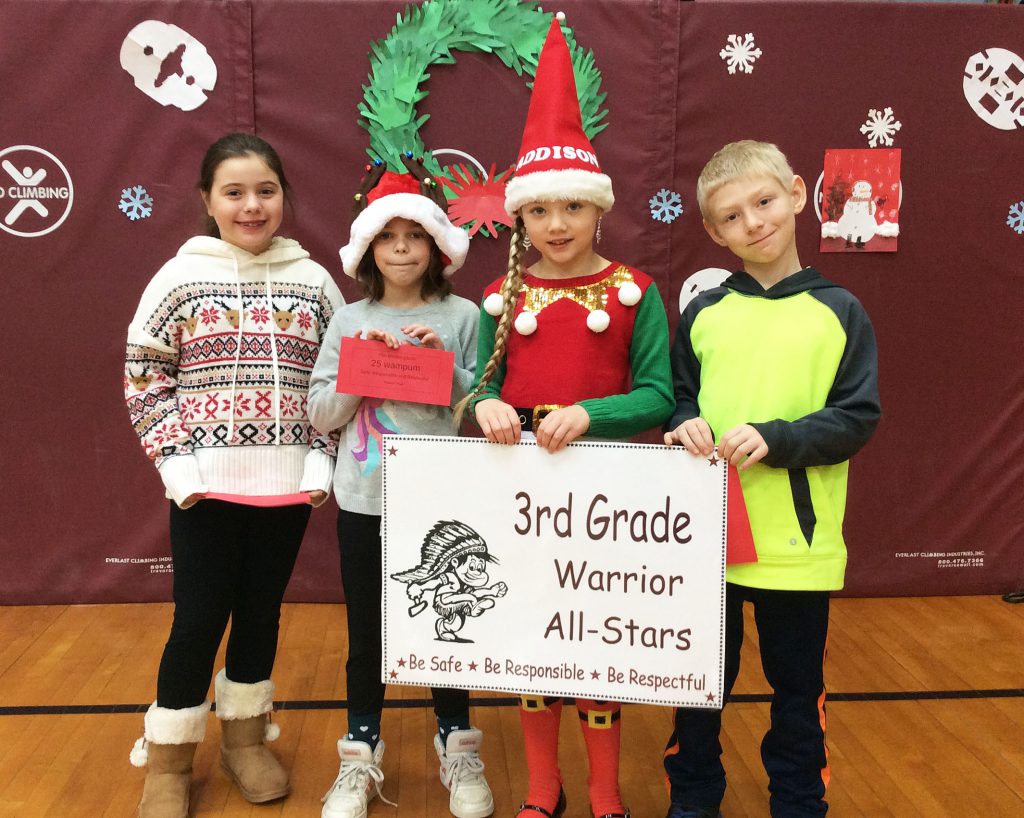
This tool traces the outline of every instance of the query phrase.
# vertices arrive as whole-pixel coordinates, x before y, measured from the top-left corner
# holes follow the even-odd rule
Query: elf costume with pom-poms
[[[497,399],[517,410],[524,432],[535,431],[547,413],[577,404],[589,415],[588,437],[625,438],[664,423],[674,408],[668,352],[668,329],[664,305],[650,277],[629,266],[613,260],[595,274],[550,279],[521,269],[525,230],[519,211],[530,202],[585,202],[607,213],[614,201],[610,179],[603,172],[582,125],[569,52],[559,24],[562,14],[552,21],[539,61],[515,177],[507,184],[505,209],[517,219],[508,274],[487,287],[480,317],[477,379],[469,405],[471,412],[483,400]],[[558,763],[558,741],[562,699],[524,695],[520,712],[529,774],[529,792],[519,811],[520,818],[558,817],[567,806]],[[621,818],[628,815],[619,791],[620,704],[577,699],[576,705],[587,748],[589,800],[595,818]]]

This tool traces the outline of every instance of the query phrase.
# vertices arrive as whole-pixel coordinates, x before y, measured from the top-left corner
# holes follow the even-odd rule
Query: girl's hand
[[[392,334],[382,330],[374,329],[366,330],[365,340],[374,340],[384,342],[390,349],[397,349],[400,345],[398,339]],[[355,332],[354,337],[359,339],[362,335],[362,330]]]
[[[664,441],[667,446],[676,443],[683,446],[690,454],[697,455],[710,456],[714,449],[714,442],[711,429],[707,421],[699,416],[685,421],[673,430],[665,433]]]
[[[205,498],[205,494],[198,493],[194,493],[185,498],[179,505],[179,508],[183,510],[187,509],[193,506],[197,503]]]
[[[569,443],[586,433],[589,428],[590,420],[589,415],[583,407],[577,404],[553,411],[545,416],[537,428],[536,437],[539,445],[553,453],[563,449]]]
[[[325,501],[327,497],[327,493],[322,490],[317,490],[315,491],[308,492],[310,505],[314,507],[317,507]]]
[[[733,465],[737,466],[739,470],[744,470],[755,464],[768,454],[769,449],[761,434],[752,426],[748,424],[743,424],[732,429],[723,435],[719,450],[721,457]]]
[[[421,346],[443,351],[444,346],[442,341],[438,334],[431,328],[423,325],[414,324],[402,327],[401,332],[420,341]]]
[[[521,435],[521,426],[518,415],[512,406],[496,398],[489,398],[477,403],[474,409],[474,415],[478,424],[486,437],[489,441],[508,445],[519,443]]]

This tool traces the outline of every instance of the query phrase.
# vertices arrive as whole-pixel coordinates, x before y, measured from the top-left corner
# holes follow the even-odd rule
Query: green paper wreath
[[[534,77],[539,56],[552,17],[534,2],[510,0],[426,0],[420,5],[409,5],[386,38],[371,43],[371,69],[359,108],[360,123],[370,134],[369,156],[383,160],[395,173],[403,170],[400,156],[407,151],[424,158],[425,166],[444,183],[453,180],[425,148],[419,132],[430,114],[417,115],[416,105],[429,95],[421,86],[428,78],[430,65],[455,63],[453,52],[491,52],[520,76]],[[601,109],[607,94],[600,92],[601,76],[591,51],[584,51],[576,42],[569,27],[563,26],[574,69],[584,131],[591,140],[607,126],[607,109]],[[448,198],[457,198],[465,189],[465,178],[445,185]],[[466,219],[463,224],[475,223],[470,234],[480,231],[493,236],[493,222],[482,228],[481,219]],[[497,180],[500,176],[478,180],[485,186]],[[472,175],[472,170],[455,166]]]

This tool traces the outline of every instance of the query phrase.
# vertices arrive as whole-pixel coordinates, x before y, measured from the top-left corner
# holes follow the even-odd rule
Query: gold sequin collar
[[[546,286],[531,286],[524,281],[521,292],[524,298],[524,311],[537,314],[551,304],[564,298],[578,303],[588,311],[601,310],[606,309],[608,298],[608,289],[613,287],[618,288],[627,283],[635,283],[632,273],[625,265],[618,265],[612,272],[596,282],[572,287]],[[540,281],[551,281],[555,284],[556,280],[540,279],[533,276],[527,276],[527,280]]]

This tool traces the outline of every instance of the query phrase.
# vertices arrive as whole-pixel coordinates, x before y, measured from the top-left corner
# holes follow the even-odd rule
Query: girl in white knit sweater
[[[280,799],[289,792],[288,776],[263,742],[278,731],[269,721],[275,689],[270,678],[276,651],[280,605],[312,508],[328,498],[337,441],[314,430],[306,414],[306,390],[329,321],[344,299],[330,275],[295,241],[277,236],[290,188],[275,150],[260,138],[239,132],[221,138],[209,148],[202,162],[199,188],[209,216],[209,235],[191,238],[148,284],[129,328],[124,387],[132,422],[148,456],[154,461],[170,500],[170,534],[174,573],[174,620],[159,668],[156,699],[145,716],[145,734],[132,752],[132,762],[148,766],[140,817],[187,816],[192,757],[204,735],[209,709],[207,694],[218,647],[230,617],[225,667],[216,677],[217,716],[222,720],[221,763],[250,802]]]

